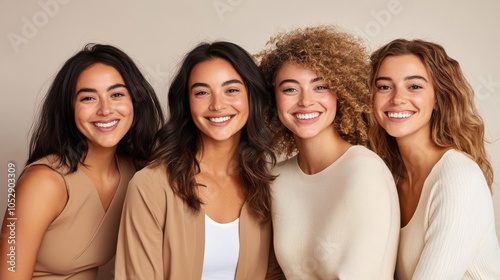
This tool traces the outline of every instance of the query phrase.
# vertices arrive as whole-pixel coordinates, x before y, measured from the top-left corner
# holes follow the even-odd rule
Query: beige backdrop
[[[443,44],[451,56],[460,62],[470,82],[476,90],[477,104],[486,123],[487,137],[491,142],[487,147],[497,175],[494,197],[497,233],[500,233],[500,196],[499,192],[500,164],[500,109],[500,55],[498,51],[500,18],[498,14],[500,2],[493,0],[468,1],[392,0],[333,1],[237,0],[130,1],[64,0],[11,1],[0,0],[0,74],[1,98],[0,107],[2,136],[1,140],[0,183],[0,211],[6,208],[8,164],[13,162],[18,176],[27,157],[27,141],[30,127],[36,116],[40,102],[56,72],[66,60],[88,42],[106,43],[116,45],[135,59],[156,89],[161,100],[165,105],[167,88],[180,59],[189,49],[202,40],[224,39],[238,43],[253,53],[261,49],[269,37],[276,32],[294,27],[324,23],[335,23],[364,37],[372,50],[396,37],[429,39]]]

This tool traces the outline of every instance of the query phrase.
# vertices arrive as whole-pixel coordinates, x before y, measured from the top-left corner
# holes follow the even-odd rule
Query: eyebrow
[[[417,75],[411,75],[413,76],[408,76],[404,78],[405,81],[414,79],[418,79],[422,80],[426,82],[429,82],[423,76]],[[378,77],[375,79],[375,83],[376,82],[380,80],[388,81],[392,81],[393,80],[389,77],[387,77],[381,76],[383,77]]]
[[[282,81],[277,85],[280,86],[285,83],[293,83],[300,84],[297,80],[293,79],[286,79]],[[312,83],[323,80],[323,78],[321,77],[316,77],[312,79],[311,78],[310,83]]]
[[[423,76],[417,75],[413,75],[411,76],[405,77],[404,81],[405,80],[420,79],[426,82],[428,82],[427,79],[426,80]]]
[[[243,82],[237,79],[232,79],[227,81],[226,81],[221,84],[221,86],[226,86],[234,83],[243,85]],[[209,84],[200,82],[199,82],[192,84],[191,89],[192,89],[196,87],[210,87]]]
[[[94,88],[81,88],[76,92],[76,96],[77,95],[82,92],[86,92],[97,93],[97,90]],[[107,89],[107,91],[110,91],[114,89],[123,87],[124,88],[129,89],[123,84],[116,84],[109,86]]]

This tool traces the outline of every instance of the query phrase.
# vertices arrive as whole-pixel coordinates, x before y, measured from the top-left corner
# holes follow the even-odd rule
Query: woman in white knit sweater
[[[449,57],[441,46],[428,41],[397,39],[380,48],[371,55],[372,74],[370,78],[373,95],[373,111],[380,126],[374,126],[371,132],[373,148],[384,159],[391,170],[396,181],[401,209],[401,227],[397,267],[398,279],[500,279],[500,249],[495,231],[494,214],[490,190],[493,180],[492,168],[486,156],[484,142],[484,124],[475,107],[473,91],[463,75],[458,62]]]
[[[397,250],[399,226],[399,210],[395,185],[389,169],[375,153],[364,147],[368,142],[367,131],[371,100],[367,85],[368,73],[368,56],[361,42],[351,35],[333,26],[318,26],[295,30],[278,35],[271,39],[266,50],[258,55],[261,59],[260,66],[274,93],[272,100],[273,108],[268,119],[274,132],[274,149],[278,154],[289,158],[274,169],[275,174],[279,175],[272,185],[272,217],[276,257],[287,279],[393,279]]]

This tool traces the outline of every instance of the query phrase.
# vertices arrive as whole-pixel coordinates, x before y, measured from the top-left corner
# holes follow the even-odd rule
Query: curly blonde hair
[[[337,113],[333,124],[343,139],[354,145],[368,145],[368,127],[371,120],[371,100],[368,85],[369,70],[368,61],[368,54],[361,40],[336,26],[328,25],[319,25],[277,34],[268,41],[264,50],[255,55],[260,62],[260,68],[270,88],[270,92],[274,92],[274,81],[276,74],[284,63],[292,62],[308,68],[316,72],[328,85],[332,92],[336,94],[338,99]],[[267,122],[274,133],[273,138],[273,150],[279,155],[291,156],[297,152],[292,132],[282,125],[278,118],[275,99],[272,93],[269,100],[273,105],[268,113]]]
[[[433,112],[431,120],[431,136],[434,143],[440,147],[449,147],[468,154],[480,167],[490,188],[493,182],[493,170],[485,152],[484,123],[477,110],[474,101],[474,93],[472,88],[465,78],[458,62],[448,56],[443,47],[435,43],[416,39],[417,40],[396,39],[375,51],[371,56],[371,68],[370,81],[371,93],[376,91],[375,81],[377,73],[384,59],[389,56],[414,55],[420,59],[432,77],[435,92],[437,108]],[[370,128],[371,148],[383,158],[392,172],[396,182],[407,174],[395,138],[390,136],[380,125],[376,124]]]

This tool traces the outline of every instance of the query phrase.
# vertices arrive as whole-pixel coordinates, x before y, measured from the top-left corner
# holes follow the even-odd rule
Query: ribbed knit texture
[[[425,280],[434,279],[500,279],[500,249],[495,231],[494,212],[492,198],[483,174],[478,165],[467,156],[455,150],[448,150],[433,168],[425,181],[419,202],[415,212],[409,223],[401,230],[397,269],[398,280],[419,279]]]

